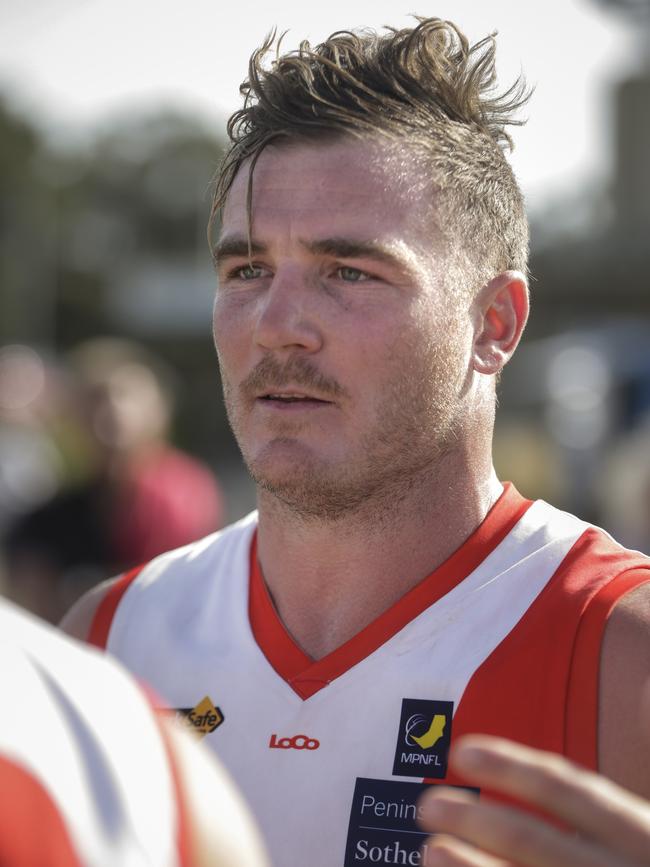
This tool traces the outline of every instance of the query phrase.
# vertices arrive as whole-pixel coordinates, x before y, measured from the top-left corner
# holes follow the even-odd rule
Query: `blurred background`
[[[250,53],[273,25],[288,32],[285,48],[306,37],[315,43],[336,29],[409,25],[409,12],[452,18],[475,41],[498,29],[499,81],[507,86],[523,70],[535,90],[526,127],[514,131],[513,164],[527,198],[532,227],[532,316],[524,343],[503,377],[496,445],[497,469],[530,497],[541,496],[607,528],[627,545],[650,552],[650,2],[644,0],[552,0],[529,7],[506,0],[452,0],[412,8],[399,0],[325,4],[240,2],[231,8],[205,0],[178,3],[117,0],[25,0],[0,4],[0,565],[5,592],[53,621],[92,583],[238,518],[254,506],[253,491],[226,423],[210,330],[214,277],[205,238],[212,177],[224,146],[225,119],[239,104],[238,91]]]

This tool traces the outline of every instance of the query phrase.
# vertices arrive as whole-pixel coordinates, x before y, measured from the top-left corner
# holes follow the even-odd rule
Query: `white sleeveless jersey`
[[[130,677],[110,659],[71,640],[0,599],[0,692],[3,701],[0,716],[0,864],[15,867],[170,867],[186,864],[187,840],[182,811],[170,762],[154,711]]]
[[[260,573],[255,550],[255,514],[214,536],[161,557],[119,581],[98,612],[92,636],[189,718],[230,771],[247,798],[261,826],[276,867],[338,867],[361,864],[427,864],[424,836],[416,825],[417,799],[427,783],[463,784],[447,772],[447,755],[452,738],[469,731],[490,732],[565,754],[594,768],[596,760],[598,654],[606,617],[620,595],[650,578],[650,560],[621,548],[604,533],[541,501],[530,503],[509,486],[480,527],[454,555],[358,635],[320,661],[313,662],[294,644],[275,612]]]

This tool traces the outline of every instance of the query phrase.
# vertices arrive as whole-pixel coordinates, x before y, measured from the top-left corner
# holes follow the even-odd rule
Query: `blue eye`
[[[258,279],[263,276],[265,270],[261,267],[256,265],[247,264],[245,265],[236,267],[227,275],[228,279],[240,279],[244,281],[248,281]]]
[[[360,282],[369,279],[369,275],[359,269],[348,266],[342,266],[337,269],[339,275],[345,282]]]
[[[262,276],[263,270],[260,266],[248,265],[241,268],[239,272],[241,277],[246,280],[254,279],[258,278]]]

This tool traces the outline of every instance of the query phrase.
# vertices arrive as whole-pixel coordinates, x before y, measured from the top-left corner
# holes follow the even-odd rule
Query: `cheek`
[[[246,325],[241,313],[241,309],[231,304],[227,300],[217,296],[213,308],[213,318],[212,325],[213,337],[220,364],[223,366],[224,362],[228,365],[246,346],[245,333]]]
[[[217,293],[213,306],[212,315],[212,328],[215,344],[218,350],[221,342],[226,332],[227,311],[222,300]]]

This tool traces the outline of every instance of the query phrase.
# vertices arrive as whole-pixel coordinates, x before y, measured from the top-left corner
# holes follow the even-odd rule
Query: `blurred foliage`
[[[0,214],[0,240],[3,250],[1,339],[45,342],[61,348],[106,326],[105,297],[131,259],[149,256],[164,259],[195,255],[204,238],[209,204],[208,186],[223,144],[191,119],[167,114],[141,118],[129,117],[109,129],[83,150],[53,150],[26,120],[15,115],[6,105],[0,102],[0,183],[4,191]]]
[[[207,457],[215,452],[215,437],[228,451],[232,447],[220,399],[217,366],[210,337],[210,295],[213,290],[206,231],[210,205],[210,184],[225,142],[193,118],[164,112],[119,118],[84,145],[56,147],[33,125],[0,99],[0,307],[0,344],[22,342],[60,355],[80,341],[96,335],[118,333],[139,339],[178,368],[182,384],[176,439]],[[158,273],[178,273],[178,305],[190,281],[201,282],[202,298],[193,300],[196,313],[186,328],[143,327],[142,318],[131,318],[123,297],[142,290],[141,282],[133,279],[144,263],[155,263]],[[153,294],[155,277],[148,275],[144,287],[151,289],[150,311],[159,315],[165,299]],[[206,406],[214,407],[214,413],[205,413]]]

